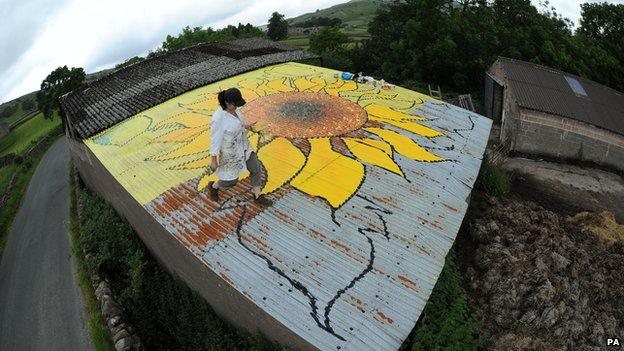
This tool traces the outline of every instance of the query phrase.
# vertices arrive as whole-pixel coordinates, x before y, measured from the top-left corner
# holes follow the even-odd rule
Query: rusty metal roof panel
[[[139,113],[85,140],[86,145],[129,193],[183,246],[234,289],[319,350],[396,350],[412,330],[436,282],[467,208],[467,201],[477,175],[492,121],[479,115],[399,87],[386,90],[376,86],[341,80],[334,70],[290,62],[238,74],[188,92]],[[241,110],[246,120],[258,122],[264,132],[248,134],[262,164],[263,192],[274,202],[269,206],[260,205],[251,200],[249,179],[244,177],[235,187],[221,191],[221,202],[211,202],[205,187],[215,176],[207,172],[210,117],[217,106],[215,93],[228,86],[237,86],[248,102]]]
[[[519,106],[574,119],[620,134],[624,135],[624,94],[615,90],[587,79],[547,67],[535,64],[507,58],[498,58],[507,78],[507,84],[513,92]]]

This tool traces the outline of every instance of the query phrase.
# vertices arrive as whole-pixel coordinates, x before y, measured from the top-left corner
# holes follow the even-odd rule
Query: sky
[[[58,66],[81,67],[89,74],[112,66],[134,56],[144,56],[149,51],[158,48],[168,34],[177,35],[184,26],[210,26],[215,29],[224,27],[229,24],[248,23],[261,26],[266,23],[272,12],[277,11],[289,18],[342,3],[347,0],[274,0],[268,1],[246,0],[213,1],[207,0],[110,0],[106,1],[84,0],[0,0],[0,104],[39,89],[42,80]],[[560,13],[577,23],[580,16],[580,0],[550,0],[550,4]],[[610,0],[614,3],[624,3],[624,0]],[[537,6],[538,0],[532,0]]]

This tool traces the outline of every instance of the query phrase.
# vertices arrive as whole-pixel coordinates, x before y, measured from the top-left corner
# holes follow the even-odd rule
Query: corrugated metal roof
[[[390,91],[337,78],[334,70],[294,63],[275,65],[238,75],[187,93],[125,120],[84,142],[118,181],[169,233],[228,284],[302,338],[321,350],[396,350],[412,330],[436,282],[463,219],[492,125],[490,119],[400,87]],[[251,200],[249,179],[241,180],[235,187],[221,192],[221,202],[212,202],[203,186],[212,176],[207,173],[210,117],[215,107],[214,93],[233,85],[242,90],[247,103],[241,111],[250,118],[262,110],[271,135],[249,134],[264,168],[264,191],[274,204],[262,207]],[[312,114],[312,120],[286,114],[274,119],[284,103],[290,107],[307,103],[323,113]],[[301,127],[318,135],[305,138],[279,136]],[[340,135],[334,133],[346,125],[351,126]],[[343,115],[359,107],[358,114]],[[288,122],[296,117],[297,126]],[[350,109],[334,108],[343,104]],[[328,99],[335,103],[323,104]]]
[[[507,84],[512,90],[519,106],[574,119],[620,134],[624,135],[624,94],[605,86],[584,78],[547,67],[531,63],[501,57],[499,59],[507,79]],[[578,81],[588,96],[577,94],[567,81],[566,76]]]
[[[233,75],[271,64],[319,57],[313,54],[272,41],[258,38],[247,38],[226,42],[213,42],[197,45],[189,48],[148,59],[115,72],[63,97],[60,101],[62,114],[79,138],[86,138],[111,126],[139,112],[190,90]]]

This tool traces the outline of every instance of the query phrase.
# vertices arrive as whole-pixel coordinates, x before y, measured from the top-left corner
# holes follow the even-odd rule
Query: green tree
[[[327,53],[333,53],[345,50],[345,45],[348,41],[348,36],[337,27],[324,27],[318,32],[311,35],[309,39],[310,47],[310,51],[320,54]]]
[[[31,98],[27,98],[21,102],[22,109],[25,111],[32,111],[35,107],[35,101]]]
[[[115,65],[115,69],[120,69],[131,65],[142,61],[146,58],[136,56],[126,60],[122,63]]]
[[[248,23],[244,25],[240,23],[236,26],[230,25],[225,28],[218,30],[214,30],[210,27],[205,29],[201,27],[191,28],[187,25],[178,36],[174,36],[168,35],[162,45],[162,49],[148,55],[148,58],[157,55],[161,52],[171,52],[206,42],[213,41],[223,41],[232,40],[237,38],[258,37],[264,37],[264,32],[258,28]]]
[[[288,28],[288,24],[283,15],[278,13],[279,12],[274,12],[271,16],[268,21],[268,30],[267,35],[270,39],[275,41],[285,39],[287,36]]]
[[[69,69],[66,65],[62,67],[59,67],[50,73],[41,83],[40,90],[37,94],[36,97],[38,109],[42,112],[45,118],[51,119],[53,115],[53,111],[59,108],[58,99],[63,95],[83,86],[85,77],[85,71],[81,68],[73,68]]]

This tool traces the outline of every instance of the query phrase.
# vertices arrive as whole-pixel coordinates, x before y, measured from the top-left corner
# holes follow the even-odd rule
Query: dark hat
[[[243,106],[246,102],[243,98],[241,93],[239,89],[235,88],[230,88],[224,91],[224,100],[227,104],[227,102],[232,103],[239,107]]]

